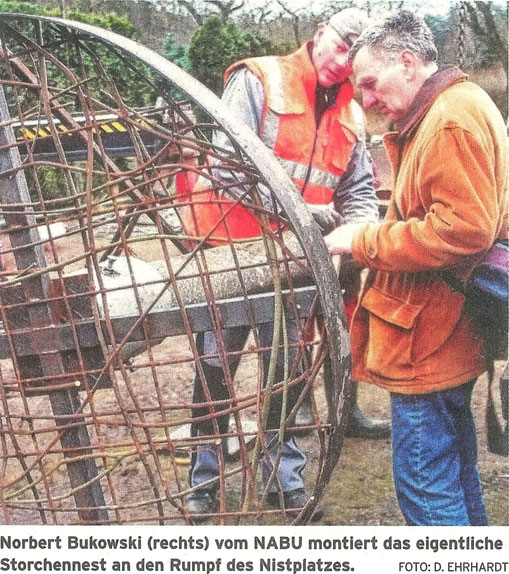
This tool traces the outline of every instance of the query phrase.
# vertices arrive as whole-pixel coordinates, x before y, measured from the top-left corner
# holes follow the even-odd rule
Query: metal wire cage
[[[208,520],[224,524],[266,524],[308,521],[338,460],[343,440],[345,402],[348,394],[349,348],[344,310],[336,272],[319,233],[291,180],[254,134],[232,116],[215,95],[176,66],[133,41],[84,24],[56,19],[1,15],[0,24],[0,122],[1,266],[0,399],[0,506],[4,522],[29,524],[192,523],[187,506],[189,464],[199,449],[210,449],[217,458],[218,474],[206,485],[218,492],[218,509]],[[297,516],[269,504],[269,489],[282,494],[278,474],[285,439],[296,436],[308,458],[305,480],[313,497]],[[234,229],[232,216],[239,208],[249,213],[250,231]],[[212,225],[205,229],[196,222],[204,209],[213,209]],[[208,374],[212,369],[223,378],[214,388]],[[311,406],[307,419],[298,416],[304,403]],[[153,104],[141,101],[140,86]]]

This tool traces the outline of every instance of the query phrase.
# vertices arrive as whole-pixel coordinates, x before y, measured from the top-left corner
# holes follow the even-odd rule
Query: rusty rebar
[[[195,86],[176,69],[165,71],[153,66],[154,57],[137,60],[121,41],[103,32],[54,19],[30,19],[4,16],[0,24],[0,88],[6,100],[0,121],[0,239],[0,513],[5,523],[99,524],[122,523],[184,523],[192,521],[184,500],[192,490],[187,477],[191,456],[206,445],[218,449],[219,477],[209,485],[219,488],[220,500],[217,522],[230,524],[290,521],[295,518],[267,505],[268,486],[276,486],[283,439],[289,434],[305,435],[303,449],[316,453],[309,489],[320,495],[341,451],[341,402],[346,396],[348,353],[344,319],[337,280],[319,235],[288,178],[250,133],[233,127],[217,101],[196,95]],[[197,181],[216,192],[217,224],[197,237],[183,229],[183,212],[204,205],[191,196]],[[231,214],[242,206],[260,226],[259,237],[237,238],[228,231]],[[216,397],[209,389],[202,364],[209,362],[222,366],[227,399]],[[267,486],[261,483],[258,469],[272,446],[263,439],[268,429],[275,431],[276,452]],[[327,404],[321,368],[326,357],[335,366],[335,404]],[[228,348],[225,329],[244,328],[248,340],[242,349]],[[310,394],[312,419],[300,427],[293,421],[306,393]],[[141,106],[129,85],[147,86],[154,106]],[[200,349],[195,336],[213,332],[217,349]],[[192,381],[195,374],[206,400],[192,403]],[[284,416],[274,425],[271,406],[281,396]],[[214,145],[213,132],[221,130],[230,140],[226,149]],[[260,323],[272,325],[272,338],[268,342],[259,336]],[[171,84],[189,97],[181,102],[166,89]],[[209,422],[213,431],[196,435],[194,426]],[[260,184],[270,193],[270,202],[259,200]],[[304,389],[292,404],[288,394],[295,388]],[[230,182],[217,175],[218,166],[230,173]],[[296,330],[298,341],[288,340],[289,324]],[[226,431],[220,427],[220,417],[228,417]],[[222,245],[211,247],[225,229]],[[111,62],[123,67],[120,79]]]

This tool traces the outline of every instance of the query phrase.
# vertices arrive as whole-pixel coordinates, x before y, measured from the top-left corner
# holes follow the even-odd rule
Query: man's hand
[[[324,205],[320,204],[308,204],[308,207],[313,217],[313,218],[320,228],[323,235],[325,235],[329,233],[342,223],[343,219],[341,215],[329,204]]]
[[[364,223],[349,223],[341,226],[335,229],[324,238],[326,244],[331,255],[347,253],[351,253],[354,235],[357,230],[365,225]]]

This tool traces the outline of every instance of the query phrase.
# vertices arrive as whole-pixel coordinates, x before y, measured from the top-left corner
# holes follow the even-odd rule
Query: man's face
[[[415,86],[412,81],[412,74],[405,64],[404,55],[396,55],[388,61],[380,57],[369,48],[364,45],[356,55],[353,62],[353,70],[357,85],[361,93],[363,108],[368,109],[374,106],[393,123],[401,120],[409,108],[416,94]]]
[[[323,87],[328,88],[335,84],[344,82],[352,73],[352,69],[348,61],[349,45],[339,35],[333,28],[326,24],[319,28],[315,35],[312,52],[312,61],[317,74],[319,84]],[[357,36],[351,35],[349,38],[353,42]]]

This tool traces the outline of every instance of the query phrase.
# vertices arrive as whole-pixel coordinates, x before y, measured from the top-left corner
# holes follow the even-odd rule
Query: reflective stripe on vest
[[[326,111],[317,127],[314,112],[314,102],[316,87],[316,75],[308,51],[308,44],[289,56],[253,58],[239,62],[230,67],[225,74],[226,81],[230,73],[239,67],[245,66],[253,72],[263,85],[265,96],[260,137],[295,183],[307,203],[326,204],[332,202],[334,193],[348,164],[352,150],[359,137],[358,121],[354,115],[357,104],[352,101],[353,89],[349,81],[342,84],[335,104]],[[247,208],[213,191],[198,183],[193,191],[190,205],[180,208],[184,228],[189,235],[207,237],[206,242],[214,245],[234,239],[260,236],[261,232],[255,209]],[[272,222],[271,227],[277,226],[277,222]]]
[[[308,165],[300,163],[290,160],[281,158],[277,158],[279,162],[292,179],[304,181],[308,177],[308,183],[334,190],[341,180],[341,176],[334,175],[329,172],[314,167],[310,169]],[[294,183],[298,185],[298,181]]]

